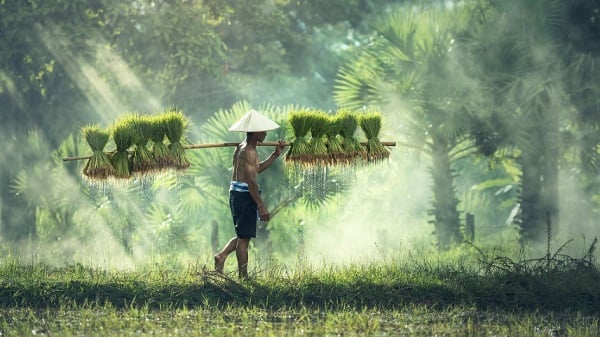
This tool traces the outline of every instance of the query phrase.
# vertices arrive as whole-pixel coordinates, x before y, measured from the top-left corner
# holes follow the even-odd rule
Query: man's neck
[[[257,148],[256,147],[258,143],[258,141],[255,137],[251,136],[253,137],[247,137],[245,141],[246,141],[247,146],[249,146],[253,148]]]

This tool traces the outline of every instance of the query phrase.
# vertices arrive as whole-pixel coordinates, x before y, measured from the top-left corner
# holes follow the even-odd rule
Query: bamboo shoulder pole
[[[195,144],[184,146],[184,149],[192,149],[209,148],[228,147],[232,147],[237,146],[241,143],[239,142],[225,142],[221,143],[213,143],[199,144]],[[258,146],[276,146],[279,144],[276,142],[261,142],[263,143],[258,143]],[[285,146],[291,146],[291,143],[287,142],[283,142],[284,147]]]
[[[184,146],[184,149],[197,149],[208,148],[231,147],[238,146],[241,142],[223,142],[221,143],[214,143],[196,144],[188,145]],[[90,159],[92,156],[77,156],[75,157],[67,157],[63,158],[63,161],[73,161]],[[260,146],[277,146],[279,142],[268,141],[270,142],[264,142],[257,144]],[[396,142],[382,141],[382,145],[387,146],[396,146]],[[282,146],[290,146],[293,144],[290,142],[283,142]],[[362,146],[367,146],[367,142],[361,142]]]

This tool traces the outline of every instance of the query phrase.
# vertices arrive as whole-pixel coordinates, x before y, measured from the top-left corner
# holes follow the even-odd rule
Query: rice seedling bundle
[[[104,151],[104,149],[108,142],[110,135],[108,131],[102,130],[97,126],[87,126],[81,129],[82,134],[92,151],[92,155],[88,160],[82,172],[86,176],[93,179],[105,179],[110,176],[115,174],[115,170],[111,163],[110,159]]]
[[[367,153],[367,160],[375,162],[380,161],[389,157],[389,152],[382,144],[378,137],[382,126],[382,117],[380,113],[376,112],[367,112],[359,116],[359,124],[367,139],[367,143],[366,147]]]
[[[165,137],[167,132],[166,125],[165,116],[161,114],[152,116],[150,120],[151,125],[150,132],[150,138],[152,142],[152,149],[151,151],[155,165],[157,170],[163,170],[169,167],[169,163],[170,153],[168,147],[164,142]]]
[[[131,175],[131,166],[129,154],[129,148],[133,146],[135,138],[135,130],[132,129],[132,125],[129,120],[131,117],[130,117],[116,121],[112,128],[112,136],[117,150],[109,157],[113,167],[115,168],[115,177],[120,178],[129,178]]]
[[[157,165],[154,160],[154,157],[147,146],[150,140],[153,124],[148,116],[135,115],[125,122],[130,124],[133,132],[133,142],[135,146],[131,159],[132,163],[131,169],[133,173],[144,174],[155,169]]]
[[[340,124],[338,120],[335,116],[328,116],[326,122],[328,125],[326,129],[327,144],[327,163],[331,165],[336,165],[344,161],[345,155],[344,150],[342,146],[341,141],[339,134],[340,130]]]
[[[311,112],[307,110],[298,110],[290,113],[288,120],[291,126],[294,136],[290,150],[287,153],[285,159],[287,161],[298,163],[303,163],[310,152],[308,137],[313,119],[311,119]]]
[[[309,118],[310,132],[311,136],[308,147],[308,154],[304,159],[304,164],[310,166],[319,166],[322,164],[326,163],[328,156],[328,152],[326,144],[326,135],[328,127],[330,126],[328,117],[326,113],[321,111],[313,111],[308,113],[306,118]]]
[[[183,114],[183,113],[176,109],[171,109],[164,113],[164,121],[166,129],[166,135],[170,142],[168,146],[169,152],[169,162],[171,167],[177,169],[182,170],[189,167],[190,163],[186,156],[185,150],[181,142],[186,131],[189,126],[189,121]]]
[[[356,114],[347,110],[339,110],[336,115],[337,121],[339,124],[339,133],[342,138],[342,145],[346,158],[346,163],[354,163],[357,159],[361,160],[366,158],[366,151],[359,141],[356,137],[355,134],[358,127],[358,122]]]

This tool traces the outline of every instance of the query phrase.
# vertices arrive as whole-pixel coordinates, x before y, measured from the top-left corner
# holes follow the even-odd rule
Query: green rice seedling
[[[191,165],[186,155],[185,150],[181,142],[186,131],[189,126],[189,120],[185,117],[183,113],[175,108],[169,108],[164,114],[164,121],[166,129],[166,135],[170,142],[168,146],[170,154],[170,167],[180,170],[186,169]]]
[[[151,151],[154,161],[157,170],[163,170],[169,167],[169,157],[170,155],[168,147],[164,142],[167,130],[166,125],[165,115],[160,114],[152,116],[150,121],[151,125],[150,132],[150,138],[152,142],[152,149]]]
[[[358,161],[362,160],[366,158],[366,151],[359,141],[356,137],[355,134],[358,127],[358,120],[356,114],[346,109],[342,109],[337,112],[336,117],[338,119],[339,127],[339,133],[342,138],[342,145],[344,152],[346,155],[346,163],[350,164],[354,164]]]
[[[110,176],[115,174],[115,170],[111,163],[109,158],[104,151],[104,149],[108,142],[110,135],[108,131],[102,130],[97,126],[90,126],[82,127],[81,133],[92,150],[92,154],[90,158],[87,162],[82,172],[86,176],[92,179],[105,179]]]
[[[135,131],[132,127],[131,123],[126,120],[131,117],[126,117],[128,118],[117,120],[112,127],[112,136],[117,150],[109,157],[112,164],[115,169],[115,177],[126,179],[131,177],[131,164],[129,154],[129,149],[133,146],[135,139]]]
[[[327,113],[315,110],[310,112],[307,116],[310,120],[310,131],[311,137],[308,146],[308,154],[305,158],[305,164],[311,166],[320,166],[327,162],[328,154],[325,137],[329,126]]]
[[[345,157],[344,151],[339,134],[340,130],[340,124],[338,120],[335,116],[328,116],[326,122],[328,125],[326,129],[327,144],[327,163],[330,165],[336,165],[343,161]]]
[[[389,152],[382,144],[379,138],[379,134],[382,126],[382,115],[378,112],[372,111],[359,115],[359,124],[367,139],[367,144],[366,148],[367,152],[367,160],[370,162],[377,162],[389,157]]]
[[[147,146],[150,140],[153,125],[149,116],[136,115],[130,118],[125,121],[130,124],[133,131],[135,147],[131,158],[132,164],[131,168],[133,173],[141,174],[145,174],[156,169],[157,165],[152,154]]]
[[[304,110],[294,111],[290,113],[288,120],[292,129],[294,136],[290,150],[286,154],[285,160],[297,164],[303,164],[310,152],[309,141],[309,134],[311,127],[310,123],[314,120],[310,116],[310,111],[303,109]]]

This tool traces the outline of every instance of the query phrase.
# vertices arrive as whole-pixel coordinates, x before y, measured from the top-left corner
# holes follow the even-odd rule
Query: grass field
[[[132,271],[104,270],[75,265],[56,268],[41,264],[27,264],[15,261],[4,261],[0,266],[0,336],[7,336],[197,336],[201,335],[228,336],[600,336],[600,272],[590,260],[551,256],[536,260],[514,261],[506,257],[485,257],[474,263],[430,259],[394,261],[338,267],[313,268],[304,266],[291,270],[276,265],[254,273],[249,281],[241,281],[214,273],[203,265],[191,265],[183,271],[158,266]]]

